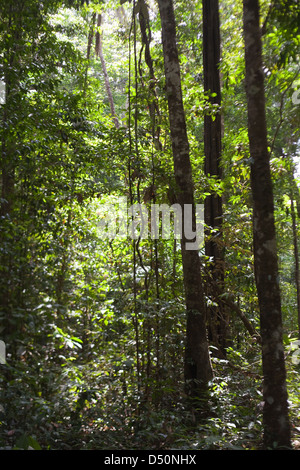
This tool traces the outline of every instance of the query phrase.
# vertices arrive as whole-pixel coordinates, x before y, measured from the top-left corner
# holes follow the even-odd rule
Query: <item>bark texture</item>
[[[221,102],[221,94],[220,73],[219,69],[220,61],[220,35],[219,12],[219,0],[203,0],[203,55],[204,89],[205,93],[209,95],[209,101],[210,105],[220,108]],[[214,283],[218,285],[219,290],[223,291],[224,279],[224,255],[221,241],[222,233],[222,220],[223,216],[222,205],[222,197],[215,193],[206,197],[205,204],[205,223],[208,228],[208,235],[205,247],[205,252],[211,261],[209,268],[207,283],[207,294],[210,298],[215,296],[212,291]],[[204,141],[205,163],[205,174],[215,176],[220,179],[222,178],[221,163],[222,129],[220,109],[212,116],[207,113],[204,117]],[[226,354],[226,339],[228,322],[226,316],[226,310],[222,302],[218,302],[218,306],[210,306],[207,312],[210,338],[216,346],[221,350],[223,354]]]
[[[262,46],[258,0],[243,0],[244,9],[243,14],[245,49],[246,73],[246,88],[248,108],[248,130],[251,160],[251,179],[253,199],[253,229],[255,276],[259,302],[262,351],[263,379],[263,401],[264,444],[266,448],[286,448],[291,446],[287,398],[286,377],[282,333],[281,300],[280,293],[274,213],[273,191],[269,160],[265,111],[264,80],[262,65]]]
[[[195,228],[195,211],[193,189],[192,172],[189,151],[189,144],[187,135],[184,109],[182,97],[180,68],[176,38],[176,29],[174,9],[172,0],[158,0],[162,29],[162,37],[167,96],[174,166],[174,172],[177,189],[177,199],[184,214],[184,205],[187,204],[193,207],[193,224]],[[188,250],[183,230],[181,245],[184,281],[187,313],[185,361],[185,379],[188,393],[193,396],[197,396],[207,385],[212,376],[212,370],[209,355],[206,331],[206,320],[202,281],[199,256],[197,250]]]

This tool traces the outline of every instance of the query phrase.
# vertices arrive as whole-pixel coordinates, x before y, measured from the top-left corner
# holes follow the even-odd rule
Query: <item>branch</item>
[[[265,33],[266,34],[267,27],[269,20],[271,14],[275,6],[275,2],[272,2],[269,7],[267,14],[262,26],[261,31],[261,32],[262,37]]]

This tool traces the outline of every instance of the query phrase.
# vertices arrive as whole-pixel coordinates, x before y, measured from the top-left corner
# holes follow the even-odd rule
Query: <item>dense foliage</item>
[[[48,1],[10,0],[0,3],[0,75],[3,99],[0,108],[1,129],[0,290],[0,337],[6,344],[6,364],[0,364],[0,447],[6,449],[40,448],[45,449],[257,449],[261,447],[262,425],[261,414],[262,380],[258,301],[253,270],[252,217],[246,101],[244,82],[245,73],[241,2],[220,1],[222,56],[220,67],[222,82],[222,179],[204,174],[203,115],[218,112],[204,93],[202,50],[202,1],[175,1],[183,94],[197,204],[213,192],[223,196],[223,239],[225,287],[221,294],[228,316],[228,346],[224,355],[213,342],[209,343],[214,374],[207,395],[195,410],[184,391],[183,358],[185,339],[185,308],[180,243],[171,232],[169,238],[105,238],[101,228],[110,215],[108,205],[126,198],[128,205],[142,203],[150,210],[151,203],[174,204],[174,180],[161,41],[161,26],[156,2],[149,0],[144,11],[144,2],[112,1]],[[299,8],[293,0],[271,2],[261,1],[267,120],[274,190],[289,402],[294,447],[300,446],[299,340],[300,336],[300,283],[298,254],[300,209],[299,148]],[[204,271],[208,270],[210,260],[200,251]],[[140,22],[142,12],[149,19],[145,30]],[[206,295],[207,307],[217,301],[212,295]],[[101,26],[96,25],[101,14]]]

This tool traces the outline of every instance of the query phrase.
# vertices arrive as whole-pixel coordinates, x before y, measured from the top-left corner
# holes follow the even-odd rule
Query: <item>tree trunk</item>
[[[203,55],[204,89],[205,93],[209,95],[209,101],[211,105],[221,106],[221,91],[219,65],[220,65],[220,36],[219,13],[219,0],[203,0]],[[224,256],[222,247],[220,243],[222,235],[222,220],[223,216],[222,205],[222,198],[217,194],[210,194],[205,201],[205,223],[208,228],[208,240],[205,246],[205,252],[211,261],[207,282],[208,296],[212,295],[212,284],[217,284],[219,288],[223,291],[224,279]],[[205,174],[215,176],[221,179],[222,175],[221,168],[221,115],[219,109],[214,116],[207,114],[204,117],[204,141],[205,163]],[[226,354],[226,334],[228,321],[226,319],[226,310],[223,303],[219,302],[217,306],[209,307],[207,312],[208,318],[210,336],[215,346],[221,350],[223,354]],[[208,280],[211,275],[213,283]]]
[[[86,60],[87,58],[87,63],[85,71],[84,84],[84,96],[86,96],[88,83],[88,72],[90,64],[90,62],[91,50],[94,37],[94,31],[96,19],[96,13],[93,13],[92,15],[89,32],[88,36],[87,49]],[[85,105],[86,107],[86,102]]]
[[[298,236],[298,229],[297,224],[295,207],[293,191],[291,197],[291,216],[292,220],[293,242],[294,247],[295,267],[295,280],[296,284],[297,304],[298,329],[298,337],[300,341],[300,274],[299,259]]]
[[[151,34],[149,16],[149,8],[145,0],[139,0],[138,4],[139,12],[139,20],[143,49],[145,49],[145,61],[149,70],[149,77],[147,81],[148,88],[148,92],[146,92],[148,105],[152,128],[152,134],[154,141],[155,148],[158,150],[162,150],[162,144],[160,141],[160,125],[157,124],[160,117],[160,112],[158,102],[158,97],[156,91],[156,79],[154,71],[154,63],[151,54],[150,48],[151,38]],[[142,72],[140,69],[140,76],[142,81],[142,85],[145,86],[145,81],[142,76]]]
[[[95,48],[96,54],[100,59],[103,73],[104,77],[106,90],[109,102],[111,112],[116,128],[120,127],[119,121],[116,114],[115,109],[113,97],[111,89],[105,61],[102,44],[102,33],[98,30],[101,26],[102,22],[102,15],[98,13],[97,21],[97,25],[98,29],[96,33],[96,44]]]
[[[176,27],[174,10],[172,0],[158,0],[161,21],[166,84],[166,90],[168,102],[170,127],[174,166],[174,171],[177,188],[177,198],[182,210],[184,221],[184,211],[186,203],[192,207],[193,226],[195,227],[195,213],[192,174],[184,110],[182,97],[180,69],[176,38]],[[185,361],[185,381],[187,390],[191,397],[198,396],[207,386],[208,382],[212,377],[212,372],[208,348],[208,343],[206,333],[206,320],[204,299],[199,257],[197,250],[187,250],[184,230],[182,230],[181,248],[187,315]]]
[[[243,14],[245,49],[246,75],[246,87],[248,111],[248,130],[251,160],[251,179],[253,202],[253,231],[255,276],[259,302],[262,349],[263,383],[263,396],[264,402],[263,413],[264,435],[264,444],[266,448],[287,448],[291,447],[286,384],[286,376],[282,335],[281,299],[280,293],[274,212],[273,192],[268,151],[267,134],[265,110],[264,79],[262,64],[262,46],[260,25],[259,6],[258,0],[243,0],[244,9]]]
[[[15,240],[14,217],[16,196],[15,192],[16,180],[17,155],[16,153],[17,137],[14,125],[14,110],[19,98],[19,82],[16,77],[12,78],[11,70],[17,69],[20,58],[20,46],[22,30],[21,25],[21,20],[22,16],[18,14],[21,9],[19,4],[16,5],[16,14],[12,3],[8,8],[8,16],[7,21],[4,25],[6,32],[5,34],[13,38],[13,42],[4,50],[4,63],[3,70],[5,86],[5,96],[2,123],[0,169],[1,173],[0,182],[1,191],[0,214],[0,243],[1,247],[0,260],[0,310],[3,315],[4,339],[8,344],[15,328],[13,317],[14,290],[15,286],[14,277],[16,264],[14,254]]]

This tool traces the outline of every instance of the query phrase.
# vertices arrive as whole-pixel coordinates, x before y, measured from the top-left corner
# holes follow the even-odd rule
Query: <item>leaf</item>
[[[24,434],[16,441],[16,445],[15,449],[30,450],[41,450],[41,448],[39,444],[32,436],[28,436],[25,434]]]

